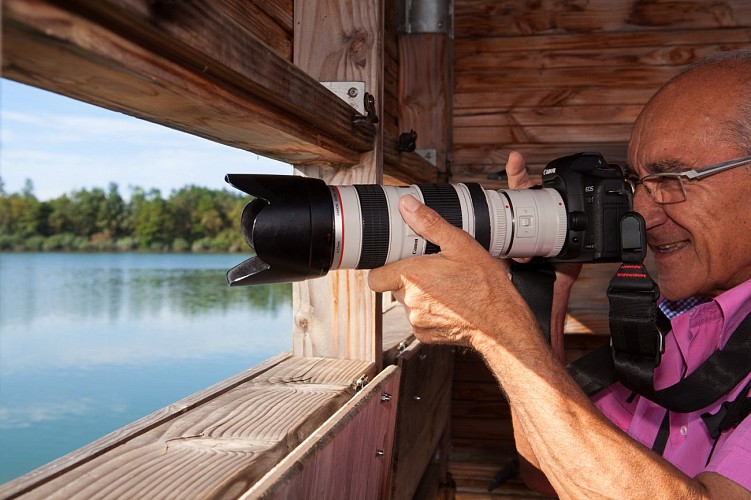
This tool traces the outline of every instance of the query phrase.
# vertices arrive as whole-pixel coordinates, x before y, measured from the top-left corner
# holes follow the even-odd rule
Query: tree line
[[[9,194],[5,193],[0,179],[0,250],[11,251],[192,251],[197,252],[226,251],[233,252],[247,249],[240,230],[240,219],[247,197],[224,190],[216,190],[192,185],[173,191],[165,199],[158,189],[131,188],[130,200],[123,199],[116,183],[110,183],[107,190],[101,188],[81,189],[48,201],[40,201],[35,196],[32,182],[28,180],[20,192]]]

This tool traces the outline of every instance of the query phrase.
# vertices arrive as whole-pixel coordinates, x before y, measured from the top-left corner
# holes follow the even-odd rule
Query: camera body
[[[621,169],[615,165],[608,164],[600,153],[581,153],[552,160],[543,170],[542,179],[543,187],[554,189],[559,192],[564,200],[567,216],[567,234],[566,241],[560,254],[547,260],[554,262],[617,262],[621,260],[622,252],[620,221],[624,216],[632,211],[632,195],[630,187],[624,180]]]
[[[395,187],[375,185],[329,186],[319,179],[290,176],[227,174],[227,182],[255,198],[246,205],[242,215],[241,228],[246,241],[257,254],[228,271],[227,279],[230,286],[298,281],[322,276],[332,269],[369,269],[412,256],[440,252],[439,248],[412,231],[402,219],[398,209],[399,198],[410,194],[435,210],[449,222],[469,233],[495,257],[541,257],[553,262],[616,262],[621,260],[623,243],[621,221],[631,212],[632,200],[631,190],[618,167],[607,163],[599,153],[580,153],[554,160],[545,167],[540,189],[486,191],[479,184],[427,184]],[[637,246],[641,243],[640,237],[626,238]]]

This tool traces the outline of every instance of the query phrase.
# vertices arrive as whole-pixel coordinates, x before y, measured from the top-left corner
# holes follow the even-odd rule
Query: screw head
[[[358,90],[354,87],[350,87],[347,92],[348,96],[352,98],[357,97],[358,93]]]

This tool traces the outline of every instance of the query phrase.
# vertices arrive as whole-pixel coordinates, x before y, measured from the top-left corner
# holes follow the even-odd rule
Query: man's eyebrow
[[[668,159],[649,163],[646,167],[649,172],[654,173],[663,173],[680,172],[686,170],[686,163],[678,160],[672,160]]]
[[[683,161],[672,159],[668,159],[646,163],[645,168],[648,174],[669,173],[686,171],[686,165]],[[627,163],[621,167],[625,179],[638,179],[639,177],[634,167],[629,163]]]

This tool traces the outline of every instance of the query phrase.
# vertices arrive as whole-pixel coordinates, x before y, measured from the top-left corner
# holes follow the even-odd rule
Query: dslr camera
[[[228,271],[227,279],[230,286],[289,282],[317,278],[337,269],[370,269],[412,256],[436,253],[441,249],[414,232],[403,220],[398,209],[399,198],[409,194],[433,209],[450,223],[472,235],[491,255],[503,258],[520,257],[539,257],[551,262],[619,262],[625,250],[643,248],[643,234],[633,221],[632,192],[619,167],[609,164],[599,153],[581,153],[552,160],[543,171],[541,187],[521,190],[485,190],[478,184],[418,184],[397,187],[377,185],[330,186],[320,179],[295,176],[236,174],[225,175],[227,183],[254,197],[244,208],[241,218],[241,229],[245,240],[256,254]]]

